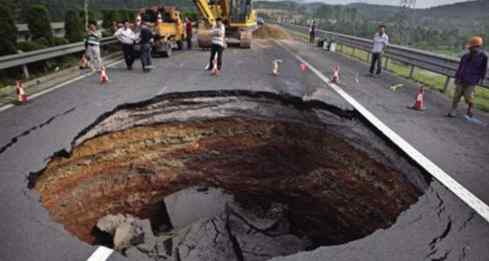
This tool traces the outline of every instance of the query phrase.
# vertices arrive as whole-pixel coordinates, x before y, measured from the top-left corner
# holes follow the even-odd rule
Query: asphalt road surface
[[[328,75],[332,64],[340,64],[342,69],[341,87],[389,126],[468,189],[485,202],[489,203],[489,181],[487,177],[489,154],[489,127],[467,122],[463,118],[449,119],[442,116],[447,112],[449,100],[440,94],[428,91],[425,97],[428,111],[418,112],[405,108],[414,102],[415,87],[412,83],[388,74],[379,79],[363,77],[368,67],[355,61],[292,41],[281,42],[288,50],[271,41],[258,41],[252,50],[229,49],[225,50],[223,74],[216,79],[203,70],[208,61],[208,53],[198,50],[181,52],[169,59],[155,59],[156,70],[144,75],[139,68],[129,72],[119,65],[109,70],[110,82],[102,87],[95,76],[86,78],[42,96],[23,106],[18,106],[0,113],[0,237],[2,241],[0,248],[0,260],[10,261],[21,260],[85,260],[98,248],[80,241],[65,231],[62,226],[51,221],[48,212],[39,204],[39,195],[27,188],[27,176],[31,173],[42,169],[53,152],[69,147],[72,140],[80,131],[93,122],[102,114],[121,104],[144,100],[163,93],[203,90],[239,89],[285,93],[306,98],[313,97],[343,108],[351,109],[347,102],[337,95],[323,82],[309,71],[301,72],[297,61],[290,51],[295,52]],[[468,207],[452,193],[434,180],[416,204],[402,214],[391,228],[378,231],[364,238],[344,245],[323,247],[310,252],[301,253],[288,257],[277,257],[275,260],[489,260],[489,224]],[[271,75],[273,59],[283,59],[279,78]],[[402,82],[405,86],[396,92],[390,91],[389,86]],[[477,116],[485,123],[489,123],[488,115],[478,112]],[[127,260],[115,252],[108,260]]]

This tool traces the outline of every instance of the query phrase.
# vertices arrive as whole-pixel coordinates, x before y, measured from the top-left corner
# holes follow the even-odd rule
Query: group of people
[[[134,27],[132,28],[128,20],[118,24],[118,28],[114,35],[121,43],[125,62],[128,70],[132,70],[133,63],[138,57],[141,61],[143,72],[149,72],[152,68],[152,44],[154,40],[152,31],[147,24],[147,19],[143,19],[138,16]]]
[[[474,103],[474,98],[475,90],[477,85],[483,85],[487,75],[488,65],[488,55],[482,50],[483,44],[483,39],[479,36],[474,36],[469,40],[465,46],[465,52],[460,61],[455,76],[455,90],[450,111],[447,115],[449,117],[456,117],[457,108],[462,96],[469,107],[467,107],[466,116],[473,117]],[[373,76],[375,71],[376,75],[380,75],[382,71],[382,55],[386,46],[389,44],[389,38],[385,31],[385,25],[380,25],[377,32],[374,36],[373,41],[371,65],[370,68],[369,75]]]
[[[471,38],[465,46],[466,52],[461,59],[455,77],[455,84],[456,88],[453,98],[451,109],[447,116],[450,117],[456,117],[456,113],[458,105],[463,96],[468,106],[466,114],[469,118],[473,116],[474,102],[474,93],[477,85],[482,85],[487,76],[488,64],[488,55],[482,50],[483,44],[483,38],[476,36]],[[386,25],[380,25],[377,32],[373,38],[373,43],[371,51],[371,62],[368,76],[372,77],[379,76],[382,72],[382,56],[386,47],[389,45],[389,36],[385,33]],[[310,25],[309,30],[309,35],[310,43],[314,43],[316,34],[316,24],[314,20]]]

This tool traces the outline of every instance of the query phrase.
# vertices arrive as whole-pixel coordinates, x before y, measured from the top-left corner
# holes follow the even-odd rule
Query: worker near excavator
[[[190,18],[186,16],[185,21],[186,38],[187,44],[187,49],[192,49],[192,43],[193,31],[192,22]]]
[[[455,117],[458,104],[463,96],[468,106],[466,114],[469,118],[473,117],[474,99],[474,95],[475,89],[478,84],[482,85],[487,75],[488,65],[488,55],[482,50],[483,42],[482,37],[476,36],[471,38],[467,44],[468,51],[461,59],[455,77],[455,81],[456,89],[453,98],[452,107],[448,117]]]
[[[210,72],[214,67],[215,57],[217,54],[217,72],[218,74],[221,70],[222,66],[222,61],[223,53],[225,46],[225,27],[221,18],[217,18],[215,26],[211,29],[210,34],[212,38],[212,42],[210,54],[210,61],[208,69]]]
[[[143,69],[143,72],[150,72],[153,67],[152,64],[152,44],[154,40],[153,33],[151,29],[149,27],[147,23],[151,20],[149,16],[144,16],[142,20],[141,26],[140,28],[138,45],[139,43],[141,47],[141,53],[140,57]]]

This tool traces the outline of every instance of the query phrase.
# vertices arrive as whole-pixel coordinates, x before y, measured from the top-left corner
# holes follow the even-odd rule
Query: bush
[[[66,33],[65,38],[70,42],[78,42],[83,40],[83,29],[82,20],[75,11],[71,10],[66,13],[65,20],[65,31]]]
[[[52,40],[51,45],[53,46],[57,46],[69,44],[69,41],[67,39],[58,37],[53,37]]]
[[[15,25],[15,22],[12,9],[11,9],[6,6],[0,5],[0,56],[2,55],[13,54],[17,52],[15,46],[17,39],[17,29]]]
[[[48,11],[46,7],[42,5],[33,5],[29,11],[27,19],[28,26],[33,40],[36,40],[42,38],[50,39],[53,37],[52,30],[50,23],[51,22],[49,18]]]
[[[22,50],[24,52],[28,52],[37,50],[47,48],[48,46],[38,42],[38,41],[27,41],[25,42],[21,42],[17,44],[17,48],[18,50]]]

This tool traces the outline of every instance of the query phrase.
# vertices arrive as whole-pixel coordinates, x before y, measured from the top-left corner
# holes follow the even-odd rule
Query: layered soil
[[[392,224],[401,212],[414,203],[422,192],[418,182],[409,177],[417,170],[358,121],[333,113],[324,106],[271,95],[262,96],[232,93],[225,96],[221,93],[210,95],[167,95],[143,103],[123,106],[103,116],[74,140],[72,151],[55,155],[36,180],[35,189],[40,192],[42,202],[54,220],[64,225],[67,230],[82,240],[93,244],[95,237],[92,232],[97,220],[109,214],[123,213],[150,219],[155,227],[161,218],[161,203],[166,196],[184,189],[197,186],[218,187],[233,195],[243,206],[276,203],[286,205],[292,233],[309,238],[317,245],[337,244],[360,238]]]

